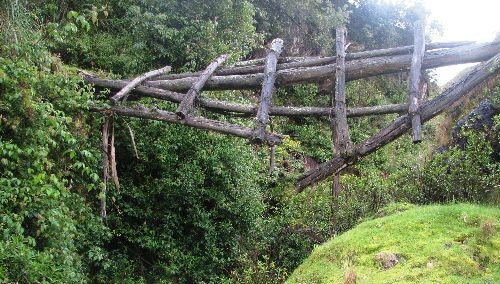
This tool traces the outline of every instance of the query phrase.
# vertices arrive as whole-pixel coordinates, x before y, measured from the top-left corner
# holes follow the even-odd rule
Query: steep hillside
[[[419,207],[392,215],[368,221],[316,248],[308,259],[292,274],[286,283],[414,283],[418,282],[423,283],[497,283],[500,279],[500,236],[499,231],[500,209],[466,204]]]

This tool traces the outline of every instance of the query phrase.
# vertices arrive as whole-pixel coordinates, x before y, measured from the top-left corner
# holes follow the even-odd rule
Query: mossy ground
[[[286,283],[420,283],[500,283],[500,235],[499,231],[500,209],[466,204],[418,207],[392,215],[368,221],[316,248],[308,259],[296,269]],[[374,258],[380,252],[397,254],[400,260],[393,268],[385,269]],[[351,281],[355,274],[356,282]]]

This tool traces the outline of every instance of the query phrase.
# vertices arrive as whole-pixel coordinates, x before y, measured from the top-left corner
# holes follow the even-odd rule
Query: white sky
[[[432,35],[432,42],[441,41],[492,41],[500,30],[500,0],[420,0],[423,4],[430,12],[429,19],[438,21],[442,26],[442,35]],[[437,80],[439,85],[443,85],[463,69],[470,65],[459,65],[444,67],[436,69]],[[410,5],[418,1],[410,0],[383,0],[391,2],[405,2]]]

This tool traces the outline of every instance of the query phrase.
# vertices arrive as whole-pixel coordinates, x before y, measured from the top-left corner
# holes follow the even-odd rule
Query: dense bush
[[[21,282],[25,283],[48,282],[59,282],[76,283],[86,280],[89,265],[95,261],[90,253],[99,249],[99,241],[106,237],[106,231],[86,203],[86,196],[98,187],[97,156],[88,136],[90,127],[82,110],[87,105],[91,95],[89,89],[82,87],[81,79],[73,75],[50,71],[59,61],[51,56],[42,44],[36,44],[39,34],[34,34],[28,38],[23,38],[26,34],[17,34],[15,46],[5,40],[12,39],[12,34],[4,31],[0,35],[2,47],[0,51],[0,208],[1,215],[0,228],[0,278],[2,282]]]
[[[237,265],[239,253],[252,238],[250,232],[257,224],[262,213],[263,206],[256,177],[259,163],[251,153],[251,149],[239,139],[187,128],[182,126],[169,126],[159,122],[129,121],[135,132],[139,158],[135,157],[131,147],[127,128],[117,120],[115,126],[118,136],[118,158],[121,186],[120,191],[113,190],[109,194],[113,204],[108,210],[109,217],[107,223],[114,235],[108,246],[111,256],[109,268],[99,273],[98,279],[106,283],[111,275],[117,281],[132,276],[131,280],[143,279],[149,282],[165,280],[181,283],[219,282]]]

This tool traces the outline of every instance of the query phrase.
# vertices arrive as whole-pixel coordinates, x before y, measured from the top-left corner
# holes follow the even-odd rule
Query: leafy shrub
[[[251,239],[250,231],[259,219],[263,208],[257,181],[257,162],[251,153],[251,149],[239,139],[201,131],[182,126],[136,120],[130,120],[130,124],[135,131],[139,158],[135,158],[129,143],[128,129],[120,124],[116,122],[117,140],[117,160],[121,186],[120,191],[109,191],[110,199],[114,202],[108,210],[109,218],[107,222],[114,234],[107,248],[111,255],[108,269],[101,270],[96,276],[96,281],[103,282],[109,281],[110,274],[117,281],[128,279],[133,282],[140,278],[149,281],[174,281],[178,283],[209,282],[220,282],[236,267],[240,249]]]
[[[468,130],[461,134],[467,138],[467,143],[464,149],[456,146],[445,152],[437,154],[429,163],[425,165],[420,176],[422,187],[422,203],[437,202],[465,201],[480,202],[498,202],[491,198],[498,195],[500,180],[500,164],[494,161],[493,156],[493,150],[489,141],[485,139],[484,134]]]
[[[88,137],[89,125],[85,123],[86,117],[80,107],[87,105],[91,94],[87,88],[82,87],[81,80],[74,75],[50,72],[55,60],[41,43],[32,39],[41,36],[37,34],[21,33],[22,29],[18,28],[0,31],[2,42],[0,53],[0,208],[1,215],[0,228],[0,281],[5,282],[20,282],[24,283],[53,282],[77,283],[85,281],[88,264],[93,263],[94,258],[85,253],[92,248],[98,250],[99,241],[107,236],[105,230],[86,204],[84,196],[96,188],[99,178],[95,171],[98,159]],[[13,45],[8,42],[13,31],[18,41]]]

